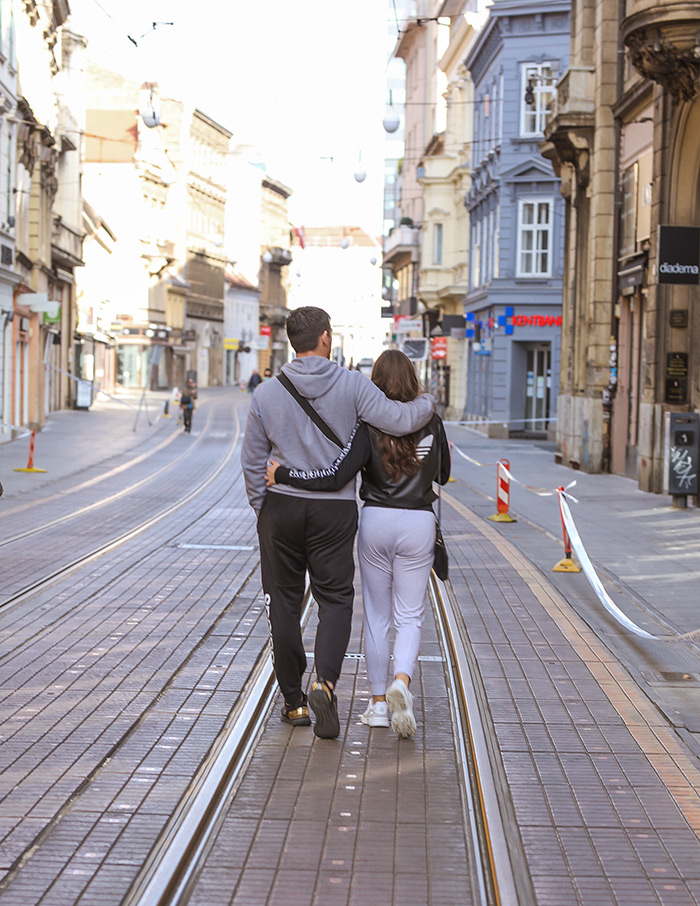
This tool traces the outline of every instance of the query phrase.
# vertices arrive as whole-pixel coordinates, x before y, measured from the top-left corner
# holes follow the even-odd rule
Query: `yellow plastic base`
[[[450,476],[448,480],[449,483],[454,482],[457,480],[451,476]]]
[[[509,513],[498,513],[488,517],[489,520],[499,522],[503,522],[507,523],[516,522],[517,520],[512,517]]]
[[[15,468],[14,471],[23,472],[38,472],[42,473],[48,471],[45,469],[32,467],[32,468],[27,467],[25,468]]]
[[[565,558],[553,567],[552,571],[559,572],[570,572],[577,573],[581,572],[581,568],[570,558]]]

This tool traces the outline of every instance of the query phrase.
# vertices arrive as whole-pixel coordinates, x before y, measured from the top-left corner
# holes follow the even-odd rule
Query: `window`
[[[443,261],[443,223],[435,223],[433,230],[433,265],[442,265]]]
[[[481,286],[481,223],[478,219],[472,227],[472,246],[471,253],[472,275],[472,287],[475,288]]]
[[[551,248],[553,200],[549,199],[530,199],[519,202],[518,257],[517,277],[547,277],[551,275]]]
[[[556,63],[525,64],[522,69],[521,100],[521,114],[520,135],[538,135],[542,134],[556,94],[555,87],[557,78]]]

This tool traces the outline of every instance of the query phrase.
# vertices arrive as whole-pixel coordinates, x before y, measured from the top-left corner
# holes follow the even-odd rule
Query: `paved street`
[[[626,477],[576,473],[555,464],[551,443],[491,440],[465,426],[452,424],[453,479],[443,491],[443,523],[451,561],[450,581],[466,626],[482,713],[493,742],[500,807],[510,830],[511,858],[526,866],[519,902],[543,904],[700,904],[700,658],[697,644],[636,637],[605,610],[584,574],[551,572],[565,554],[556,489],[575,480],[571,509],[583,543],[611,598],[627,618],[653,636],[673,637],[700,627],[696,606],[700,555],[699,511],[672,509],[669,498],[641,493]],[[239,467],[235,457],[226,472],[225,494],[195,536],[211,548],[176,562],[183,541],[169,541],[149,570],[113,578],[107,599],[70,617],[118,638],[77,681],[84,690],[91,677],[108,696],[84,724],[63,720],[65,740],[43,765],[46,793],[1,845],[0,903],[119,903],[222,722],[246,675],[245,661],[264,637],[254,554],[214,551],[216,540],[251,544],[252,515],[242,505]],[[337,745],[281,725],[274,713],[221,828],[191,899],[202,906],[224,903],[436,903],[462,906],[470,875],[468,854],[454,807],[452,744],[437,639],[428,620],[416,697],[420,733],[413,744],[356,722],[366,700],[358,603],[348,666],[339,689],[342,731]],[[212,406],[247,406],[240,391],[205,390],[191,437],[182,434],[157,395],[149,395],[149,418],[135,416],[140,398],[99,402],[88,412],[58,411],[36,441],[35,463],[46,473],[14,473],[27,454],[27,437],[0,447],[0,477],[6,489],[0,507],[18,523],[33,501],[61,502],[69,485],[88,484],[102,470],[115,471],[147,454],[204,456],[194,445]],[[30,714],[41,677],[27,662],[21,672],[2,676],[2,709],[20,708],[3,732],[42,730],[32,752],[52,751],[48,704]],[[8,817],[40,789],[41,764],[31,787],[21,780],[29,763],[15,743],[4,746],[3,813]],[[488,520],[496,511],[496,460],[510,461],[510,524]],[[102,739],[106,760],[90,767],[90,752],[80,747],[87,731],[98,733],[101,710],[114,722]],[[80,716],[76,687],[51,701],[52,713]],[[21,646],[23,610],[15,606],[15,618],[2,620],[4,637]],[[119,651],[121,660],[101,679],[94,671]],[[240,601],[236,596],[235,562],[246,577]],[[81,656],[103,651],[93,632]],[[142,600],[145,588],[153,588],[153,610]]]

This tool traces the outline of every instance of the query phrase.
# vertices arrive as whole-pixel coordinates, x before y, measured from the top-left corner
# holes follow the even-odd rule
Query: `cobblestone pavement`
[[[626,477],[581,475],[554,464],[552,445],[535,441],[497,441],[455,424],[447,428],[456,447],[482,467],[456,453],[442,508],[454,591],[467,627],[487,724],[495,739],[502,807],[514,851],[527,862],[534,898],[522,890],[523,901],[545,904],[700,904],[699,649],[691,643],[638,640],[605,611],[584,575],[551,572],[564,553],[557,496],[539,496],[524,486],[549,491],[576,479],[572,511],[587,551],[614,601],[633,620],[655,636],[687,632],[700,626],[696,603],[700,558],[700,512],[671,508],[670,498],[642,493]],[[124,671],[113,665],[93,688],[111,686],[108,706],[85,697],[83,684],[95,671],[84,665],[70,689],[29,717],[37,701],[50,702],[51,684],[39,674],[31,690],[15,670],[0,678],[3,736],[2,821],[0,903],[118,903],[192,775],[247,674],[239,651],[265,639],[254,554],[192,551],[187,568],[169,564],[133,577],[133,590],[115,579],[111,600],[137,600],[131,636],[117,639]],[[192,899],[204,904],[469,903],[470,852],[455,814],[454,759],[440,660],[423,661],[416,691],[420,731],[415,741],[398,741],[390,731],[369,730],[356,722],[368,695],[361,658],[350,658],[339,692],[344,729],[338,742],[318,740],[305,728],[289,729],[273,714]],[[59,413],[37,438],[37,466],[51,442],[50,472],[9,475],[26,439],[0,446],[4,512],[61,490],[60,482],[119,453],[128,458],[166,441],[174,426],[161,416],[130,431],[134,410],[111,403],[87,412]],[[200,600],[199,609],[153,649],[147,630],[158,622],[158,609],[145,610],[143,593],[164,570],[184,615],[187,601]],[[226,499],[199,530],[211,543],[223,525],[235,524],[239,542],[255,532],[235,466]],[[494,523],[497,459],[510,460],[513,524]],[[7,737],[8,702],[15,720],[43,729],[44,747],[18,748]],[[20,781],[29,768],[43,774],[44,793],[29,802]],[[425,656],[440,655],[432,628],[426,627]],[[22,866],[14,862],[30,843],[37,848]],[[362,652],[357,620],[350,654]],[[85,662],[87,647],[65,670]],[[108,617],[104,637],[116,634]]]

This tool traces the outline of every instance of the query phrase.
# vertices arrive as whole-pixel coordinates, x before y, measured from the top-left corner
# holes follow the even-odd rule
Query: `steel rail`
[[[94,502],[74,510],[63,516],[38,525],[12,536],[0,540],[0,547],[6,546],[81,516],[90,511],[109,504],[122,497],[130,494],[156,479],[169,470],[179,465],[196,447],[204,438],[204,434],[214,414],[210,412],[202,432],[197,437],[194,444],[190,445],[173,459],[139,481]],[[136,465],[170,444],[177,435],[173,434],[151,451],[142,454],[136,458],[71,488],[66,493],[72,493],[103,481]],[[10,516],[36,505],[44,504],[64,496],[66,491],[41,498],[4,512],[4,516]]]
[[[277,689],[270,652],[263,651],[251,674],[244,696],[238,700],[212,748],[210,755],[197,772],[178,809],[174,812],[129,890],[119,906],[176,906],[186,902],[244,773],[277,694]],[[306,623],[312,610],[313,596],[307,586],[301,618],[302,626]]]
[[[487,729],[484,723],[472,667],[469,661],[466,629],[451,584],[442,582],[432,573],[427,591],[433,608],[439,638],[449,666],[448,681],[451,693],[449,697],[453,707],[453,726],[456,749],[460,759],[465,820],[471,831],[476,866],[475,891],[482,906],[517,906],[529,900],[527,892],[530,886],[528,879],[515,879],[511,849],[501,807],[504,790],[493,769]]]
[[[251,675],[244,698],[238,701],[212,749],[211,755],[202,766],[123,900],[121,906],[183,906],[191,893],[254,750],[277,693],[270,654],[263,654]],[[521,906],[529,897],[519,898],[519,887],[512,868],[510,849],[500,806],[498,785],[492,770],[485,729],[481,716],[463,636],[463,626],[450,586],[440,581],[432,574],[428,592],[435,615],[439,638],[447,658],[455,744],[462,775],[461,787],[466,829],[471,836],[475,866],[475,892],[479,906]],[[306,621],[312,605],[312,599],[308,588],[302,621]]]
[[[79,557],[49,574],[26,586],[20,591],[0,603],[0,611],[4,611],[22,602],[42,588],[47,587],[59,580],[65,578],[84,566],[117,548],[167,518],[175,512],[185,506],[214,481],[215,481],[231,460],[238,445],[242,433],[237,409],[235,415],[235,434],[226,454],[216,467],[198,484],[188,491],[186,495],[168,506],[153,516],[106,543]],[[176,534],[181,534],[181,526]]]

